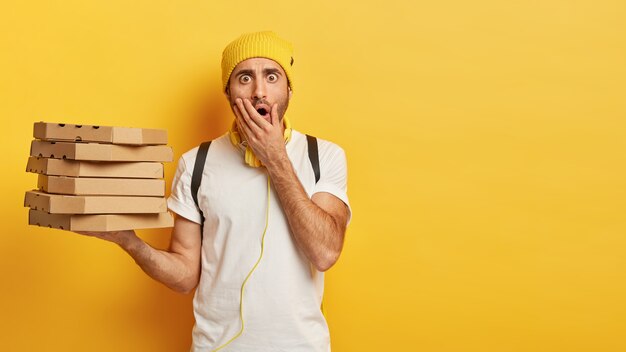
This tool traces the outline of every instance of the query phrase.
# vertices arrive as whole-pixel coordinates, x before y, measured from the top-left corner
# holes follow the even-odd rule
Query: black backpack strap
[[[317,184],[320,178],[320,171],[319,162],[318,147],[317,138],[306,134],[308,147],[308,152],[309,158],[315,174],[315,183]]]
[[[199,206],[198,199],[198,192],[202,179],[205,162],[209,147],[210,147],[211,141],[209,141],[201,144],[198,149],[191,180],[191,190],[192,196],[196,206],[200,212],[202,217],[201,232],[201,237],[203,234],[204,216]]]

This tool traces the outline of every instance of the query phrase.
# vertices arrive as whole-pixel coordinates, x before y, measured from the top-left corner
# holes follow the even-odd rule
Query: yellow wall
[[[0,250],[0,349],[7,351],[186,351],[193,322],[189,296],[176,295],[143,274],[126,254],[113,245],[61,231],[27,226],[27,210],[22,208],[23,192],[36,186],[36,176],[24,172],[34,121],[41,121],[167,128],[176,158],[199,142],[222,134],[232,118],[220,90],[219,60],[224,45],[242,32],[271,28],[296,44],[296,90],[289,113],[297,129],[338,142],[349,154],[349,193],[354,213],[342,259],[327,275],[326,305],[335,351],[625,351],[626,322],[626,93],[626,4],[622,1],[487,1],[316,1],[306,4],[296,1],[73,1],[13,1],[0,9],[0,108],[3,161]],[[155,246],[166,246],[168,231],[142,231],[140,235]],[[167,182],[171,182],[175,163],[167,166]]]

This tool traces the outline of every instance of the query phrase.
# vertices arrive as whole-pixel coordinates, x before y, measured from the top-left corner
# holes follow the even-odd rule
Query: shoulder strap
[[[191,180],[191,191],[194,202],[196,206],[199,210],[202,216],[202,228],[204,223],[204,217],[198,203],[198,192],[202,179],[204,167],[209,147],[212,141],[202,142],[198,149]],[[315,182],[317,183],[320,178],[320,173],[318,149],[317,138],[306,134],[307,140],[309,158],[315,175]]]
[[[205,161],[211,141],[207,141],[202,143],[199,147],[196,158],[192,175],[191,184],[191,190],[192,196],[196,206],[199,210],[202,216],[202,227],[204,223],[204,216],[199,206],[198,199],[198,192],[202,179]],[[201,229],[201,237],[202,235],[202,228]]]
[[[308,152],[309,158],[315,174],[315,183],[319,182],[320,176],[319,158],[318,151],[318,147],[317,138],[306,134],[308,147]]]

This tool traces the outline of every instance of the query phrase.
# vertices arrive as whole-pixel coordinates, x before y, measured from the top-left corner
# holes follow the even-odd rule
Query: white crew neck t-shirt
[[[205,218],[201,256],[202,272],[193,303],[195,322],[191,351],[211,351],[224,344],[237,334],[241,326],[239,311],[241,285],[260,255],[262,234],[266,223],[267,195],[267,173],[265,168],[253,168],[245,165],[242,151],[230,144],[229,135],[225,134],[212,142],[208,152],[197,200]],[[270,194],[269,217],[263,257],[246,284],[243,299],[244,329],[242,335],[220,351],[255,352],[261,351],[318,352],[331,351],[328,327],[320,308],[324,289],[324,274],[316,270],[295,244],[277,195],[272,187]],[[309,159],[306,136],[294,130],[291,139],[285,147],[298,177],[309,197],[318,192],[331,193],[348,205],[346,160],[344,151],[335,144],[318,138],[318,149],[320,165],[320,179],[316,185],[314,172]],[[168,203],[170,210],[196,223],[201,223],[201,215],[196,207],[191,194],[191,177],[198,147],[187,152],[180,158]]]

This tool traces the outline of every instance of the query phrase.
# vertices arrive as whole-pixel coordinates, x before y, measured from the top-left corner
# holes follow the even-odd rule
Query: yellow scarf
[[[263,164],[258,160],[250,146],[246,146],[245,154],[244,159],[246,164],[252,167],[259,167]],[[236,121],[234,121],[229,132],[230,141],[234,146],[238,148],[241,143],[242,139],[237,127]],[[285,143],[288,143],[291,137],[292,130],[290,122],[286,115],[283,117],[284,131],[284,137]]]

